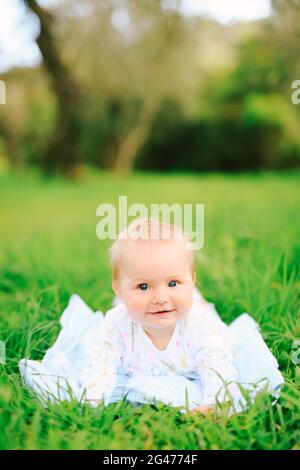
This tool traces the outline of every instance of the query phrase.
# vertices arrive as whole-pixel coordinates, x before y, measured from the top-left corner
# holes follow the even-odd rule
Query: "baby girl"
[[[224,323],[212,312],[209,304],[199,296],[195,299],[195,285],[196,279],[194,253],[191,244],[185,235],[178,227],[159,222],[154,219],[134,221],[126,231],[121,234],[111,247],[112,279],[112,287],[120,303],[105,314],[98,345],[91,350],[90,358],[81,375],[81,383],[86,389],[86,399],[97,404],[100,400],[109,398],[117,384],[119,371],[131,378],[130,384],[133,389],[133,377],[138,376],[140,383],[150,377],[164,378],[176,375],[184,377],[188,385],[188,379],[199,380],[199,403],[192,403],[194,409],[206,413],[211,411],[217,399],[223,401],[227,391],[227,400],[229,397],[227,383],[237,379],[237,371],[233,363],[233,354],[230,347],[230,336]]]
[[[56,390],[64,379],[70,387],[78,400],[82,398],[94,407],[103,401],[105,405],[124,397],[133,402],[149,403],[155,400],[208,414],[216,409],[219,402],[234,403],[234,411],[241,410],[240,406],[246,403],[238,383],[252,392],[252,397],[262,388],[277,397],[283,379],[278,369],[278,363],[261,336],[257,323],[245,312],[228,326],[221,319],[211,303],[205,301],[195,286],[196,280],[194,252],[188,238],[179,227],[152,219],[138,219],[131,223],[127,229],[119,235],[110,248],[112,271],[112,287],[116,295],[115,306],[104,315],[100,312],[93,313],[78,296],[73,295],[60,320],[63,327],[56,342],[47,352],[42,362],[23,359],[18,363],[24,382],[42,396],[45,392],[51,398],[68,399],[67,394]],[[254,391],[253,383],[261,384]]]

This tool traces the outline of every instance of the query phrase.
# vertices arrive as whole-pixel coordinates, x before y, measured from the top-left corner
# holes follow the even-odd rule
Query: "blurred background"
[[[136,170],[175,171],[229,171],[297,168],[300,162],[300,106],[292,103],[293,81],[300,78],[300,2],[296,0],[209,1],[193,0],[46,0],[0,0],[0,78],[6,85],[6,104],[0,104],[0,174],[14,168],[37,167],[47,174],[57,172],[67,176],[77,176],[87,165],[122,173]]]
[[[0,449],[203,449],[299,449],[300,393],[300,367],[292,358],[300,338],[300,219],[299,214],[300,134],[300,87],[294,88],[300,80],[300,0],[0,0],[0,342],[5,345],[5,363],[0,361]],[[128,208],[136,203],[144,203],[150,212],[152,204],[184,205],[205,205],[204,248],[196,251],[197,285],[204,297],[215,305],[223,320],[228,323],[246,311],[259,323],[264,339],[278,361],[286,382],[280,401],[274,407],[262,397],[245,415],[216,426],[214,420],[180,421],[176,412],[159,413],[154,409],[141,416],[129,408],[106,408],[100,421],[94,413],[79,413],[77,404],[42,408],[22,382],[18,365],[21,358],[41,360],[56,340],[60,329],[59,319],[72,294],[77,294],[94,310],[108,311],[112,306],[111,270],[108,253],[111,240],[96,238],[97,208],[101,203],[112,204],[119,213],[119,195],[127,196]]]

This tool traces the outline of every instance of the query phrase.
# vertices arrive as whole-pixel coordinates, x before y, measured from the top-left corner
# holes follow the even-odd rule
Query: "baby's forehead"
[[[186,242],[183,238],[182,240],[133,240],[127,245],[127,249],[124,248],[122,255],[120,258],[120,267],[127,271],[134,273],[147,273],[148,271],[152,274],[154,269],[157,274],[175,274],[174,271],[185,272],[189,265],[188,250],[187,252]]]
[[[179,239],[172,239],[139,239],[135,240],[129,239],[125,241],[121,250],[122,254],[132,254],[132,250],[135,254],[146,252],[150,252],[154,254],[158,253],[163,256],[164,255],[168,256],[170,252],[175,250],[179,252],[185,253],[187,250],[188,244],[187,240],[183,238]]]

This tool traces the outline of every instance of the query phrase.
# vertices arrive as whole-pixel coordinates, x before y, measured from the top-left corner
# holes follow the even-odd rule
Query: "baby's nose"
[[[156,296],[153,300],[152,299],[153,303],[163,304],[167,302],[167,300],[162,298],[156,298]]]
[[[160,293],[155,294],[152,300],[153,303],[163,304],[167,302],[168,300],[168,296],[162,292]]]

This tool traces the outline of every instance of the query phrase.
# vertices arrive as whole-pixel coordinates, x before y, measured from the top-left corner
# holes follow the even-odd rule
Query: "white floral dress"
[[[217,396],[223,401],[229,381],[233,384],[237,377],[237,371],[233,364],[232,339],[228,328],[211,310],[211,304],[195,301],[191,309],[185,319],[177,321],[171,338],[165,350],[159,350],[145,332],[140,324],[131,319],[124,304],[119,304],[106,313],[99,332],[99,342],[90,349],[89,358],[80,377],[82,387],[86,389],[86,400],[109,400],[121,374],[125,374],[129,377],[138,376],[142,380],[142,376],[182,376],[188,379],[197,380],[201,390],[201,405],[214,404]]]
[[[143,329],[141,325],[132,320],[122,303],[118,304],[104,315],[101,311],[93,312],[78,295],[72,295],[68,305],[60,317],[60,321],[62,328],[54,344],[46,352],[41,362],[27,358],[19,360],[19,368],[24,384],[34,390],[45,406],[50,402],[75,399],[79,401],[86,400],[92,405],[103,399],[105,405],[125,397],[131,402],[151,403],[155,400],[185,409],[226,400],[233,398],[235,403],[234,411],[243,411],[248,405],[239,387],[240,384],[251,392],[253,400],[256,393],[268,385],[267,391],[277,399],[284,380],[278,368],[278,362],[262,338],[258,325],[251,316],[246,313],[241,314],[228,326],[222,321],[213,304],[205,301],[196,288],[192,308],[185,319],[177,322],[171,338],[166,348],[162,351],[157,348]],[[254,390],[253,384],[260,384]]]

